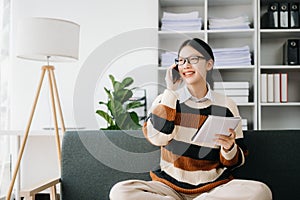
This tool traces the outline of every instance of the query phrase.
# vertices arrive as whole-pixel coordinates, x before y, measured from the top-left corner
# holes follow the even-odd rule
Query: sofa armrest
[[[25,200],[35,200],[35,195],[38,193],[50,188],[51,189],[50,198],[52,200],[57,200],[57,196],[56,185],[60,183],[61,181],[61,179],[59,178],[52,180],[48,182],[44,183],[43,184],[30,189],[26,189],[21,191],[20,194],[20,196],[25,198]]]

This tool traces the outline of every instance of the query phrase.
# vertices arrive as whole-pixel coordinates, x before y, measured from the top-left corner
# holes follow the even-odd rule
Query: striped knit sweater
[[[235,129],[236,135],[236,143],[230,151],[226,152],[219,146],[211,144],[201,144],[192,142],[192,138],[205,121],[208,115],[225,116],[240,116],[236,105],[230,98],[212,91],[211,92],[214,101],[208,100],[201,102],[196,102],[189,100],[180,103],[178,97],[178,93],[170,90],[165,90],[163,94],[159,95],[154,102],[151,109],[149,117],[145,123],[143,129],[145,137],[153,144],[161,147],[161,152],[160,169],[155,171],[150,171],[151,180],[159,181],[169,186],[179,192],[190,194],[195,193],[202,193],[208,191],[217,186],[225,183],[233,179],[230,172],[235,168],[243,164],[245,155],[247,151],[243,143],[243,134],[241,124]]]

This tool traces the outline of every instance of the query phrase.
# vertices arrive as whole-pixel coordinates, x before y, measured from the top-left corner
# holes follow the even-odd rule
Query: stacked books
[[[172,65],[173,63],[174,65],[175,59],[176,57],[177,59],[177,52],[165,52],[161,54],[160,57],[160,65],[163,67],[168,67]]]
[[[161,29],[163,31],[196,31],[201,30],[202,24],[202,19],[203,18],[199,17],[199,13],[195,11],[187,13],[177,13],[163,12],[163,16],[161,20],[162,24]]]
[[[287,102],[288,100],[288,77],[287,73],[276,73],[272,74],[262,73],[261,76],[261,102],[264,103],[269,102],[271,103],[276,102],[274,103]]]
[[[249,46],[242,46],[244,47],[230,48],[217,48],[213,49],[213,51],[215,58],[215,63],[214,65],[218,67],[227,66],[247,66],[251,65],[251,55],[250,51]]]
[[[214,91],[225,94],[227,96],[234,100],[237,103],[248,103],[249,101],[249,82],[214,82]]]
[[[209,29],[213,30],[224,29],[250,29],[250,22],[248,16],[238,16],[240,17],[230,18],[210,18],[209,21]]]

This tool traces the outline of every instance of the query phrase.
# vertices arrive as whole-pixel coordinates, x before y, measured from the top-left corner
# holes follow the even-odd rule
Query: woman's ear
[[[211,59],[210,58],[207,62],[206,67],[207,72],[208,71],[212,70],[214,63],[215,62]]]

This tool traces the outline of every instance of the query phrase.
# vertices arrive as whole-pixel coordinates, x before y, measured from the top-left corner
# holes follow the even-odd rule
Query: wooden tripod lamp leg
[[[51,71],[54,69],[53,66],[43,66],[47,69],[48,73],[49,83],[50,94],[52,109],[52,111],[54,123],[56,138],[57,150],[59,161],[59,165],[61,165],[61,154],[60,141],[58,125],[57,118],[55,102],[54,95],[53,82],[51,74]]]
[[[54,89],[56,100],[56,105],[58,106],[58,110],[61,122],[62,135],[63,134],[65,133],[65,127],[63,115],[61,107],[60,100],[57,87],[56,81],[54,73],[54,69],[52,70],[50,70],[50,74],[52,78],[52,82],[54,87]]]
[[[28,137],[29,132],[34,114],[39,96],[43,81],[46,69],[42,68],[42,72],[38,87],[33,105],[28,123],[26,129],[21,147],[20,148],[18,157],[14,171],[7,195],[6,200],[10,200],[13,188],[15,181],[20,165],[21,160],[24,152],[25,147]]]

